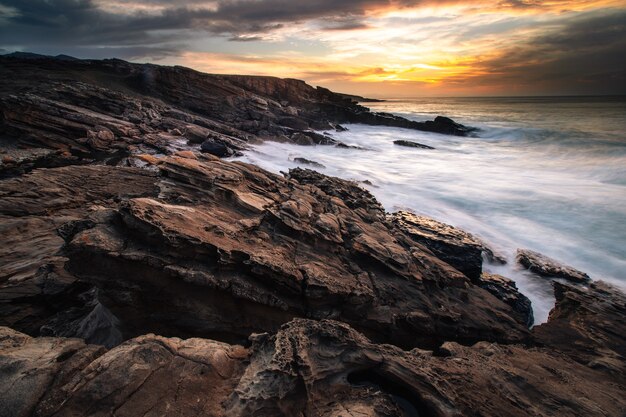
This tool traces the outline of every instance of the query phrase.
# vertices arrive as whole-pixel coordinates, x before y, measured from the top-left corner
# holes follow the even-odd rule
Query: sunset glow
[[[297,78],[345,92],[378,96],[543,94],[598,94],[624,91],[624,67],[626,4],[622,1],[409,1],[354,0],[345,2],[296,3],[283,0],[189,1],[172,3],[156,0],[91,0],[78,2],[55,1],[0,2],[2,48],[6,50],[26,50],[44,53],[67,53],[82,57],[120,57],[129,60],[188,66],[205,72],[258,74]],[[41,35],[57,23],[81,18],[76,27],[77,31],[102,30],[98,40],[58,33],[51,37]],[[46,16],[48,26],[36,25],[37,3],[60,6],[57,16]],[[39,41],[34,45],[26,34],[19,39],[10,28],[30,25]],[[66,50],[62,50],[53,41],[63,38]],[[50,39],[50,45],[40,43],[41,39]],[[95,27],[88,24],[97,18]]]

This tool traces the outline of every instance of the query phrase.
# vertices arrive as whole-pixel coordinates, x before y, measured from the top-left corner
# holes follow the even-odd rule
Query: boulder
[[[459,229],[427,217],[400,211],[389,216],[389,221],[395,225],[417,242],[429,248],[434,254],[460,271],[475,282],[481,279],[483,255],[490,261],[498,263],[507,263],[504,259],[478,239],[470,234]]]
[[[234,155],[234,151],[224,144],[215,140],[209,139],[202,142],[201,147],[201,151],[204,152],[209,153],[218,157],[228,157]]]

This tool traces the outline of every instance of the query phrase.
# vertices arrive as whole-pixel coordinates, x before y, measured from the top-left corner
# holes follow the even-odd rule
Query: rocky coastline
[[[553,281],[556,303],[547,323],[533,327],[532,306],[511,280],[483,272],[483,262],[507,262],[469,232],[407,212],[387,213],[373,195],[353,182],[298,168],[278,176],[253,165],[225,160],[266,139],[305,145],[345,146],[331,135],[348,123],[366,123],[464,136],[477,132],[442,116],[425,123],[369,111],[354,98],[295,80],[267,77],[210,75],[179,67],[32,56],[0,56],[0,259],[0,382],[0,416],[437,416],[623,416],[626,409],[626,296],[618,289],[534,252],[519,250],[519,264]],[[317,163],[302,158],[311,169]]]

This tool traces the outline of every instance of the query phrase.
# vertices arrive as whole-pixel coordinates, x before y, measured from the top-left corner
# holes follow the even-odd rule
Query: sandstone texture
[[[182,339],[148,335],[134,338],[108,351],[75,339],[59,338],[33,338],[6,328],[0,328],[0,375],[15,388],[0,394],[0,402],[16,412],[10,415],[63,416],[78,415],[155,416],[203,415],[212,416],[345,416],[356,415],[379,416],[578,416],[621,416],[626,405],[623,395],[623,373],[580,363],[551,346],[529,347],[480,342],[470,347],[447,341],[435,351],[416,349],[407,351],[388,344],[375,344],[346,324],[332,320],[294,319],[280,327],[275,334],[252,334],[247,347],[200,339]],[[586,294],[591,302],[594,297],[606,297],[592,289]],[[596,310],[593,319],[599,319],[609,311]]]
[[[483,261],[506,262],[476,237],[438,221],[407,212],[387,213],[373,195],[355,183],[298,167],[278,176],[251,165],[218,158],[243,152],[252,142],[269,138],[298,143],[340,145],[321,132],[351,121],[428,129],[395,116],[371,113],[346,97],[293,80],[262,77],[208,75],[182,68],[131,64],[116,60],[96,61],[0,58],[0,149],[3,158],[0,167],[0,373],[0,416],[613,416],[624,416],[626,299],[622,292],[600,281],[583,280],[584,285],[554,281],[556,303],[548,322],[534,328],[530,303],[508,278],[482,272]],[[433,124],[463,130],[450,119],[441,118]]]

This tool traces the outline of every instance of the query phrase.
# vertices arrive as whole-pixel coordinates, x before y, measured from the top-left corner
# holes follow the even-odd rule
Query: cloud
[[[534,93],[571,94],[626,94],[626,64],[624,60],[626,53],[626,11],[591,13],[564,20],[561,24],[548,31],[502,51],[496,56],[474,64],[476,72],[461,75],[445,80],[445,84],[458,88],[466,88],[471,86],[490,87],[495,90],[505,88],[519,92]]]
[[[503,0],[498,2],[483,0],[322,0],[313,2],[301,0],[186,0],[173,2],[168,0],[0,0],[0,49],[25,50],[54,55],[62,53],[89,58],[117,57],[125,59],[187,65],[205,71],[265,74],[303,78],[313,83],[354,86],[382,83],[380,88],[394,87],[409,94],[434,91],[467,93],[476,92],[575,91],[624,91],[625,21],[624,0]]]

